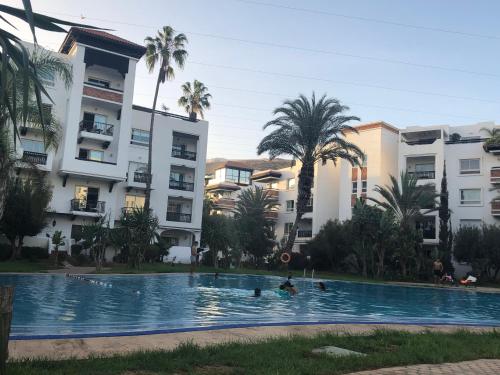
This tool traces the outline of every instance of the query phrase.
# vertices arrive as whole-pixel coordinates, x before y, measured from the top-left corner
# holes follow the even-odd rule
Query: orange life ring
[[[280,259],[284,264],[285,262],[285,264],[290,262],[291,258],[290,254],[288,253],[283,253],[282,255],[281,253]]]

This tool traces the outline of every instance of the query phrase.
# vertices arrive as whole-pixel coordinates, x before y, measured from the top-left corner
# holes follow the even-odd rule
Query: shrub
[[[72,256],[76,256],[80,255],[83,249],[83,248],[81,244],[74,244],[72,245],[71,246],[71,254]]]
[[[8,259],[9,259],[11,252],[11,245],[7,243],[0,243],[0,261],[4,261]]]
[[[30,259],[28,260],[33,261],[41,259],[48,259],[49,257],[48,249],[47,248],[39,247],[26,247],[28,246],[21,248],[21,258],[26,259]]]

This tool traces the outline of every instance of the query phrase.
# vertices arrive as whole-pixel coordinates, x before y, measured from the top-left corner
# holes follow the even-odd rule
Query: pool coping
[[[222,330],[249,328],[272,327],[316,326],[355,325],[360,325],[409,326],[416,326],[421,327],[434,326],[445,327],[450,326],[468,328],[485,328],[500,329],[500,324],[461,323],[447,322],[409,322],[393,321],[389,322],[377,321],[318,321],[314,322],[300,321],[290,322],[251,323],[219,325],[196,327],[189,327],[153,330],[112,332],[71,334],[30,335],[12,335],[8,338],[12,341],[17,341],[73,339],[104,338],[123,337],[156,335],[195,332],[217,331]]]

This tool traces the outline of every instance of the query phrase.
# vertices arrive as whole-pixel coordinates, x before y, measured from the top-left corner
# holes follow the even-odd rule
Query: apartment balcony
[[[145,184],[151,179],[151,175],[145,172],[142,172],[137,171],[133,172],[133,182],[137,183],[141,183]]]
[[[491,203],[491,215],[494,216],[500,216],[500,200],[493,200]]]
[[[414,176],[419,180],[435,179],[435,171],[420,171],[416,172],[408,172],[408,175],[413,176]]]
[[[40,165],[46,165],[48,156],[46,153],[41,153],[29,151],[23,151],[22,159],[21,160],[26,163]]]
[[[196,152],[189,151],[181,149],[173,148],[172,151],[171,156],[177,158],[194,161],[196,161],[196,156],[197,156]]]
[[[103,148],[107,148],[113,139],[113,135],[114,125],[105,123],[101,123],[90,121],[82,120],[79,125],[80,132],[79,134],[78,143],[80,143],[84,140],[94,141],[102,144]]]
[[[268,170],[260,171],[253,174],[252,173],[251,179],[252,181],[264,183],[270,183],[278,181],[281,177],[282,173],[276,170],[272,170]]]
[[[100,101],[115,103],[121,105],[123,101],[123,91],[116,89],[103,87],[89,82],[84,82],[83,92],[83,96],[99,100]]]
[[[171,189],[187,191],[194,191],[194,183],[170,179],[169,184],[169,188]]]
[[[264,217],[268,220],[273,221],[277,221],[278,219],[278,211],[269,211],[264,213]]]
[[[103,215],[105,211],[105,201],[90,201],[82,199],[72,199],[70,202],[70,209],[71,213],[75,216],[81,216],[98,217]]]
[[[191,219],[192,215],[191,214],[175,212],[167,212],[166,219],[168,221],[176,222],[191,223]]]
[[[275,189],[272,189],[268,188],[270,189],[265,189],[265,192],[267,192],[267,196],[271,199],[277,201],[279,200],[279,190]]]
[[[218,198],[213,201],[214,207],[215,209],[226,210],[233,210],[235,207],[235,200],[231,198]]]
[[[490,171],[490,180],[491,184],[500,184],[500,167],[492,167]]]

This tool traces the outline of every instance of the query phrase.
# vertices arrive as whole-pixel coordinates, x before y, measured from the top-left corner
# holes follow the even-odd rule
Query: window
[[[236,169],[226,168],[226,181],[237,183],[239,178],[239,170]]]
[[[170,181],[181,182],[185,181],[184,180],[184,174],[178,173],[180,172],[175,172],[171,171],[170,174]]]
[[[104,159],[104,152],[99,150],[93,150],[81,148],[79,151],[79,159],[86,160],[97,161],[102,162]]]
[[[110,88],[110,81],[105,80],[97,78],[91,77],[88,78],[88,83],[92,84],[92,85],[101,87],[106,88]]]
[[[278,182],[273,182],[269,184],[268,183],[268,188],[272,189],[276,189],[276,191],[279,187],[279,186]]]
[[[294,200],[287,200],[286,203],[286,211],[289,212],[293,212],[294,210]]]
[[[293,226],[293,223],[285,223],[284,226],[284,234],[287,235],[289,234]]]
[[[480,173],[480,160],[481,159],[478,158],[474,159],[460,159],[460,174],[476,174]]]
[[[82,231],[83,233],[82,225],[77,225],[73,224],[71,227],[71,232],[70,237],[71,239],[75,239],[75,241],[78,241],[82,239]]]
[[[149,131],[137,129],[132,128],[131,144],[148,145],[149,143]]]
[[[179,244],[179,238],[175,237],[172,237],[168,236],[163,238],[167,244],[171,246],[178,246]]]
[[[416,229],[421,230],[424,239],[435,239],[436,237],[436,219],[433,215],[429,217],[425,217],[420,221],[416,223]]]
[[[33,140],[29,139],[21,139],[21,143],[22,145],[23,151],[26,151],[36,153],[45,153],[45,149],[44,144],[42,141]]]
[[[361,190],[362,193],[366,193],[367,191],[367,181],[362,181]]]
[[[145,197],[143,196],[126,194],[125,197],[125,207],[142,208],[144,207]]]
[[[249,171],[240,171],[239,183],[241,184],[245,184],[246,185],[250,184],[250,180],[251,172]]]
[[[434,170],[434,163],[427,163],[423,164],[416,164],[415,167],[415,171],[418,172],[433,172]]]
[[[287,180],[287,189],[294,189],[295,187],[295,178],[291,178]]]
[[[460,226],[469,227],[474,227],[478,228],[482,226],[482,220],[480,219],[460,219]]]
[[[481,204],[481,189],[460,189],[460,204],[463,205],[477,205]]]
[[[182,204],[177,202],[169,202],[168,204],[167,211],[170,212],[177,213],[181,213],[182,208]]]
[[[43,85],[43,86],[48,87],[54,87],[55,83],[55,77],[54,72],[49,69],[45,69],[41,68],[43,69],[38,69],[37,73],[38,77]]]
[[[357,194],[358,190],[358,186],[357,181],[353,182],[352,183],[352,194]]]

